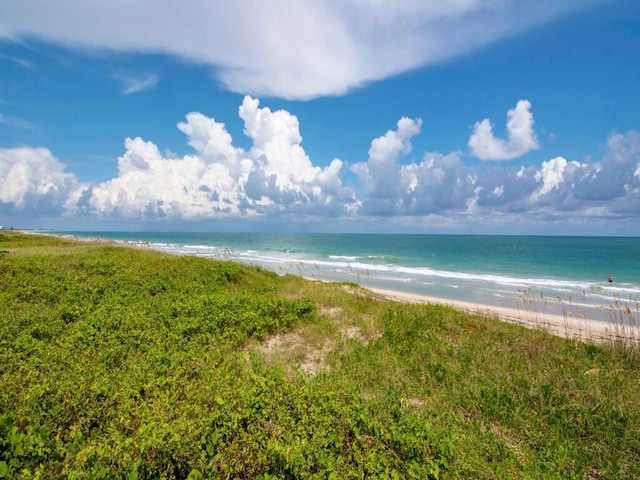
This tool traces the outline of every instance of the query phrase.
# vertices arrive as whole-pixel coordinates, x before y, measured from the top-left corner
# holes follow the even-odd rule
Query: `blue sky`
[[[319,1],[315,2],[203,0],[143,2],[0,0],[0,226],[65,230],[233,230],[459,233],[640,235],[640,2],[633,0],[493,0]]]

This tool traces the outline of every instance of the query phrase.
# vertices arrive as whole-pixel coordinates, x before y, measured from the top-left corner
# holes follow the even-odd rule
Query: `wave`
[[[310,254],[285,252],[271,252],[249,249],[238,251],[231,249],[208,245],[179,245],[163,243],[152,243],[150,247],[178,254],[190,254],[225,257],[248,263],[286,266],[291,263],[299,267],[308,267],[330,269],[333,273],[343,271],[347,274],[358,274],[396,282],[415,281],[431,284],[440,280],[449,282],[456,281],[455,286],[464,283],[494,285],[497,291],[502,287],[509,287],[509,289],[550,289],[561,293],[588,292],[594,296],[612,297],[616,295],[640,295],[639,285],[629,284],[610,285],[601,281],[575,280],[547,277],[522,277],[491,272],[461,271],[402,265],[387,262],[390,258],[386,256],[330,255],[326,257],[314,256]]]
[[[355,261],[356,260],[361,257],[349,255],[329,255],[328,258],[335,260]]]

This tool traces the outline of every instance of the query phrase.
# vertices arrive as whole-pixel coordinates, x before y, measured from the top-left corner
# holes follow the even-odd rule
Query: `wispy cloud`
[[[125,95],[129,95],[152,89],[157,85],[159,79],[157,75],[152,73],[146,73],[139,75],[134,75],[124,72],[120,72],[114,77],[123,85],[122,93]]]
[[[25,59],[13,56],[8,55],[3,53],[0,53],[0,58],[2,58],[10,61],[24,68],[25,68],[29,69],[34,67],[34,66],[33,62],[31,62]]]
[[[3,125],[11,127],[20,128],[30,128],[28,129],[34,128],[32,124],[26,121],[19,118],[10,116],[0,113],[0,125]]]
[[[312,2],[228,0],[190,0],[187,8],[176,9],[173,2],[138,0],[117,3],[80,0],[68,0],[62,3],[38,0],[6,2],[0,22],[0,37],[23,38],[34,36],[69,46],[168,54],[215,67],[218,78],[228,90],[254,95],[301,99],[340,94],[361,85],[467,53],[572,12],[590,7],[607,0],[526,0],[514,1],[492,0],[462,0],[445,2],[441,0],[404,1],[318,0]],[[129,94],[153,86],[152,76],[124,88]]]

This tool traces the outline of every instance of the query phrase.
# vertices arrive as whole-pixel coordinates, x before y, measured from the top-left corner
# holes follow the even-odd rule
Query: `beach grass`
[[[640,353],[636,344],[569,339],[441,305],[401,303],[377,296],[354,284],[317,282],[224,261],[172,256],[151,250],[0,231],[0,478],[82,479],[323,478],[640,478]]]

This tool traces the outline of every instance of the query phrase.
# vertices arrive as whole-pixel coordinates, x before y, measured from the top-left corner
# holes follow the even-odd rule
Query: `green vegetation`
[[[441,306],[400,304],[373,298],[353,285],[318,283],[236,264],[189,257],[174,257],[152,251],[0,231],[0,478],[83,479],[336,478],[640,478],[640,355],[635,347],[576,342]]]

